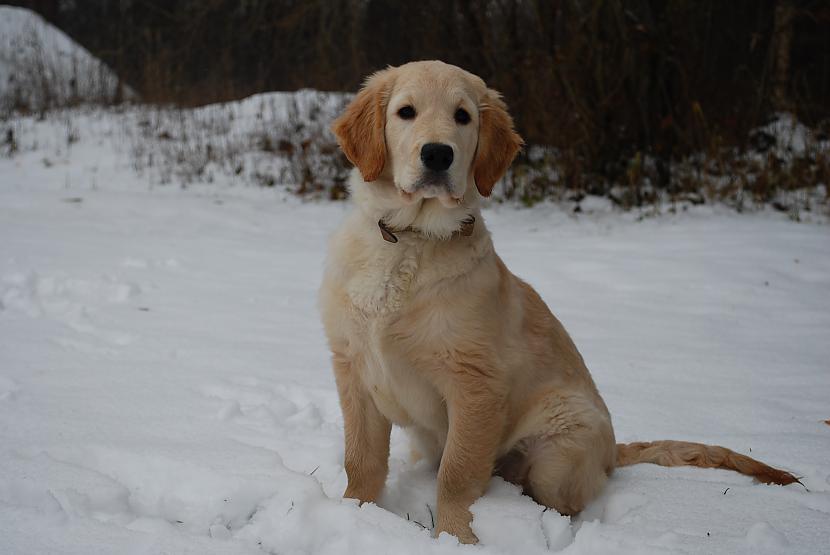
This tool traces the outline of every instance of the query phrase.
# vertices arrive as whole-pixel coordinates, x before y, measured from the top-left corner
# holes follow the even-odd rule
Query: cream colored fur
[[[319,301],[330,348],[345,421],[345,465],[349,482],[345,495],[365,501],[375,501],[386,479],[391,424],[407,428],[419,455],[433,459],[438,466],[438,500],[436,533],[447,531],[465,542],[474,542],[469,506],[482,494],[494,471],[521,486],[538,501],[568,515],[579,511],[598,494],[616,463],[616,447],[610,415],[577,349],[566,332],[533,289],[510,272],[497,255],[479,208],[480,196],[488,194],[522,144],[499,97],[478,78],[458,68],[439,62],[417,62],[375,73],[334,128],[343,149],[357,167],[350,180],[353,210],[332,238]],[[420,192],[412,186],[422,170],[416,154],[427,141],[451,144],[456,154],[447,191]],[[393,229],[415,228],[398,233],[398,243],[384,242],[377,225],[381,218]],[[452,235],[470,214],[477,219],[472,236]],[[459,105],[469,110],[472,121],[463,127],[452,119]],[[413,105],[419,115],[410,122],[396,116],[401,105]],[[626,464],[638,461],[639,450],[629,448]],[[660,462],[655,450],[639,459]]]

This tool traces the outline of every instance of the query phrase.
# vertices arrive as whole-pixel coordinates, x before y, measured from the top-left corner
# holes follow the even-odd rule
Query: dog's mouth
[[[409,203],[414,203],[422,200],[434,198],[438,200],[442,205],[448,208],[456,207],[462,203],[462,196],[458,195],[454,191],[449,175],[445,172],[429,172],[424,174],[410,187],[404,188],[398,187],[398,192],[402,199]]]

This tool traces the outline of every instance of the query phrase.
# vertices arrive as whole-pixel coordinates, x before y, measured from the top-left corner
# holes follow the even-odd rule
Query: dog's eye
[[[465,125],[471,121],[471,118],[468,112],[462,108],[458,108],[455,113],[454,116],[455,121],[460,124]]]
[[[415,118],[416,114],[415,109],[411,106],[408,105],[401,108],[397,111],[398,116],[403,119],[407,120]]]

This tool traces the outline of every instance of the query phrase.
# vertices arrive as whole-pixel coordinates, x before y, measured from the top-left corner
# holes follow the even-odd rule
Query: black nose
[[[431,170],[436,171],[444,171],[448,169],[452,163],[454,157],[453,150],[451,146],[439,143],[428,143],[422,147],[420,156],[424,165]]]

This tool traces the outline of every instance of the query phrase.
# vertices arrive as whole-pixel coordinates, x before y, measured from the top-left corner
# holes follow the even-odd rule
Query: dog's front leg
[[[451,388],[452,392],[447,397],[449,424],[448,436],[438,473],[438,514],[435,535],[445,531],[455,536],[463,543],[477,543],[478,539],[472,531],[470,506],[484,493],[492,474],[497,451],[502,437],[506,419],[505,398],[482,373],[465,369],[455,376],[457,382]]]
[[[345,466],[348,482],[344,497],[357,499],[363,502],[374,502],[383,488],[387,476],[391,426],[391,422],[380,413],[356,371],[356,362],[335,354],[333,359],[336,381],[344,420],[345,442]]]

